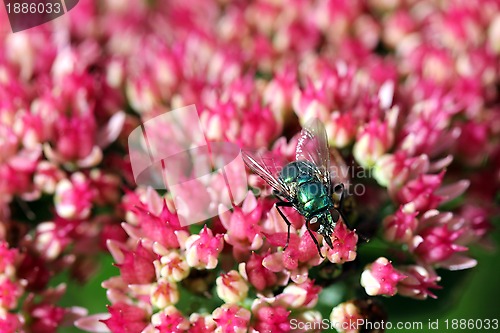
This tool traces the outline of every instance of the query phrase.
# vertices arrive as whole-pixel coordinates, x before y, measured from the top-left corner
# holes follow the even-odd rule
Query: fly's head
[[[339,212],[334,208],[330,209],[325,211],[321,213],[314,216],[307,221],[307,226],[309,230],[314,231],[322,235],[326,243],[333,249],[333,245],[331,240],[332,234],[336,224],[340,216]]]

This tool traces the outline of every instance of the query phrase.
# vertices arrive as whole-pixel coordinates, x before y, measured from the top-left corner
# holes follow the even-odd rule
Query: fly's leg
[[[286,223],[288,227],[287,240],[284,250],[288,247],[289,242],[290,238],[291,227],[291,223],[285,215],[281,210],[280,207],[293,207],[293,204],[289,202],[288,202],[280,201],[282,202],[277,202],[275,205],[276,208],[281,217],[283,218]]]
[[[345,185],[341,183],[335,187],[341,187],[342,191],[341,196],[339,202],[339,206],[338,211],[342,219],[345,224],[350,230],[354,230],[347,218],[343,210],[345,196],[346,192]],[[358,233],[359,236],[366,242],[370,241],[367,237],[362,235]]]
[[[318,253],[322,259],[323,258],[325,257],[322,255],[320,246],[317,240],[310,229],[308,227],[307,229],[310,235],[317,247]]]
[[[346,216],[343,211],[344,201],[346,192],[345,185],[342,183],[341,183],[336,186],[335,187],[335,192],[339,191],[336,189],[340,188],[341,190],[340,198],[339,201],[339,205],[337,210],[346,226],[351,230],[353,230]]]

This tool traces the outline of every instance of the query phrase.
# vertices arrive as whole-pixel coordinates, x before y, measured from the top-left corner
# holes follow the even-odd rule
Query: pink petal
[[[455,254],[446,260],[439,263],[440,266],[448,269],[453,271],[454,270],[462,270],[471,268],[476,266],[477,264],[477,260],[462,255],[456,254]]]
[[[82,318],[75,321],[75,326],[79,329],[96,333],[112,333],[104,323],[100,322],[100,320],[105,320],[110,318],[110,313],[100,313],[102,314],[97,314]]]
[[[109,120],[105,127],[101,129],[97,135],[97,142],[100,148],[104,148],[117,139],[123,127],[125,120],[125,112],[121,111],[114,114]]]
[[[103,157],[102,151],[98,146],[94,146],[91,152],[86,157],[82,159],[77,161],[78,166],[81,168],[87,168],[95,166],[100,163]]]
[[[435,192],[437,196],[443,197],[445,201],[450,201],[454,199],[464,193],[469,186],[470,185],[470,181],[466,180],[462,180],[453,184],[445,186],[442,187]]]
[[[279,272],[284,269],[283,268],[283,252],[277,252],[279,253],[274,253],[270,255],[263,259],[262,264],[263,266],[273,272]]]

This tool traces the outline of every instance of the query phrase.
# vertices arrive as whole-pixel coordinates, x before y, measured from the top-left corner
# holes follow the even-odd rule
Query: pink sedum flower
[[[202,315],[198,313],[193,313],[189,318],[189,319],[191,326],[189,330],[190,333],[212,333],[214,332],[216,328],[216,324],[213,320],[211,316],[212,315]]]
[[[398,291],[398,294],[418,299],[426,299],[427,297],[438,298],[430,289],[441,289],[442,287],[437,284],[440,280],[440,278],[432,268],[416,265],[412,265],[410,266],[406,266],[400,267],[401,272],[402,272],[408,276],[399,283],[397,287]]]
[[[381,186],[387,187],[391,189],[400,189],[406,182],[417,174],[428,168],[429,161],[427,156],[423,155],[416,157],[411,157],[403,151],[399,151],[394,154],[385,154],[378,159],[373,169],[373,176]]]
[[[302,308],[306,308],[311,309],[315,307],[318,301],[318,297],[320,292],[321,292],[322,288],[314,284],[314,281],[308,279],[308,280],[300,284],[290,284],[285,288],[280,296],[285,303],[287,303],[290,308],[298,309]]]
[[[235,303],[239,303],[245,300],[247,296],[249,288],[247,283],[239,273],[236,270],[232,270],[227,273],[223,274],[217,278],[216,282],[216,286],[217,294],[224,302],[228,304]]]
[[[349,230],[343,222],[339,221],[336,225],[332,234],[332,241],[333,249],[328,246],[329,245],[324,244],[322,248],[322,252],[330,262],[338,264],[343,264],[343,263],[355,260],[357,247],[358,236],[355,231]]]
[[[154,264],[156,271],[156,275],[165,278],[178,282],[189,276],[190,268],[186,260],[186,258],[175,251],[169,251],[167,250],[157,243],[156,242],[153,246],[153,251],[162,257],[158,260],[154,260]]]
[[[21,320],[19,315],[8,312],[3,309],[0,309],[0,330],[5,333],[17,333],[21,329],[23,325],[23,321]]]
[[[64,249],[71,241],[70,234],[75,228],[73,224],[69,223],[65,225],[61,223],[51,222],[45,222],[38,225],[36,229],[36,233],[34,242],[34,246],[41,256],[49,260],[53,260],[60,256]]]
[[[83,116],[77,116],[69,118],[63,117],[58,121],[56,123],[55,131],[57,135],[56,140],[56,150],[58,154],[58,158],[64,161],[71,161],[82,160],[93,154],[94,144],[93,139],[96,129],[95,119],[89,115],[85,115]],[[92,164],[97,164],[103,156],[95,156],[96,161]]]
[[[330,117],[330,121],[326,123],[325,129],[327,132],[329,143],[332,146],[338,148],[343,148],[350,144],[354,139],[356,135],[356,124],[354,119],[351,113],[345,113],[333,112]]]
[[[181,226],[178,216],[169,208],[165,200],[158,195],[152,188],[148,188],[144,192],[136,191],[139,193],[129,193],[125,198],[124,207],[126,210],[126,218],[128,223],[123,223],[122,226],[130,237],[136,239],[146,239],[152,242],[158,242],[162,247],[175,249],[180,247],[179,238],[183,238],[187,237],[186,227]]]
[[[357,162],[364,167],[370,167],[374,166],[378,159],[392,146],[393,140],[393,135],[392,130],[388,124],[373,120],[360,130],[353,148],[353,154]]]
[[[353,302],[349,301],[340,304],[333,308],[329,319],[335,326],[338,332],[343,333],[356,333],[360,332],[361,327],[359,327],[358,322],[365,319],[360,310]]]
[[[147,315],[146,311],[136,306],[123,303],[116,303],[116,304],[109,306],[108,310],[111,316],[109,319],[101,320],[112,332],[121,333],[129,333],[135,332],[139,333],[148,325],[147,319]]]
[[[11,279],[4,275],[0,275],[0,308],[10,310],[14,309],[17,305],[19,299],[22,295],[24,291],[22,284],[16,281],[11,281]]]
[[[15,266],[18,256],[18,250],[9,248],[8,243],[4,242],[5,241],[0,241],[0,274],[9,277],[13,277],[15,274]]]
[[[236,258],[249,256],[249,250],[257,250],[262,246],[263,242],[260,223],[264,212],[264,205],[262,201],[256,199],[254,195],[249,193],[245,199],[241,207],[235,207],[233,212],[227,211],[219,214],[222,224],[227,231],[223,239],[228,243],[233,246],[233,252]]]
[[[219,234],[214,236],[212,231],[205,226],[199,235],[191,235],[185,240],[186,256],[186,260],[189,266],[200,269],[212,269],[216,267],[218,262],[218,257],[224,246],[223,235]]]
[[[416,179],[409,181],[396,195],[399,202],[403,204],[412,203],[416,211],[425,211],[436,208],[444,199],[435,193],[441,185],[444,174],[444,172],[441,173],[436,175],[430,174],[422,174]]]
[[[296,283],[301,283],[307,280],[308,274],[308,268],[319,265],[324,260],[318,255],[318,250],[311,237],[303,228],[303,234],[301,238],[296,234],[290,234],[290,240],[287,248],[282,251],[277,252],[267,255],[263,261],[263,266],[274,272],[283,272],[289,276]],[[273,245],[282,247],[286,246],[287,232],[272,234],[267,237],[269,242]]]
[[[438,263],[449,259],[454,254],[458,252],[462,252],[468,249],[464,246],[457,244],[459,237],[463,234],[464,230],[449,230],[448,226],[444,225],[440,226],[435,226],[424,229],[419,235],[415,237],[414,241],[416,245],[414,251],[414,252],[424,263],[433,264]]]
[[[32,323],[30,324],[31,328],[34,332],[39,332],[56,333],[57,329],[63,321],[66,311],[64,308],[55,306],[50,304],[42,304],[37,306],[31,311]]]
[[[117,266],[120,270],[121,276],[124,282],[130,284],[147,284],[153,282],[156,276],[153,262],[155,258],[155,256],[139,242],[135,250],[122,249],[121,246],[112,241],[108,241],[108,248],[113,255]]]
[[[411,240],[418,225],[418,221],[416,217],[419,213],[414,211],[414,204],[408,204],[400,207],[395,214],[387,216],[383,221],[384,235],[385,239],[392,242],[402,243],[406,243]]]
[[[60,216],[67,219],[86,219],[90,214],[94,198],[94,191],[91,187],[90,182],[84,174],[80,173],[74,173],[70,179],[63,179],[58,182],[54,198],[55,207],[58,214]]]
[[[65,178],[65,174],[58,166],[50,162],[46,161],[41,161],[37,166],[34,176],[34,183],[38,190],[48,194],[52,194],[56,191],[56,187],[59,182],[60,181]]]
[[[258,332],[274,332],[281,333],[290,332],[291,328],[289,319],[290,311],[285,308],[281,306],[260,306],[252,309],[256,321],[253,325],[254,330]]]
[[[212,313],[212,317],[217,326],[214,333],[244,333],[248,331],[249,322],[250,322],[251,313],[246,309],[233,304],[225,304],[220,307],[215,309]]]
[[[152,305],[160,309],[166,308],[167,306],[174,305],[179,301],[179,292],[176,283],[165,279],[161,279],[151,286],[150,300]]]
[[[365,289],[366,293],[371,296],[380,295],[392,296],[396,294],[397,290],[397,283],[407,277],[405,275],[394,268],[390,261],[383,257],[380,257],[370,265],[367,266],[361,276],[361,284]]]
[[[253,253],[247,262],[243,264],[244,273],[250,283],[255,288],[259,291],[263,291],[267,288],[271,288],[277,284],[278,279],[277,274],[273,272],[267,268],[263,265],[263,260],[266,256]]]

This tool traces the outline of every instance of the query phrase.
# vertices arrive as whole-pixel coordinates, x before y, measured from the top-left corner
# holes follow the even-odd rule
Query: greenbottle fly
[[[296,160],[286,165],[280,170],[275,164],[273,160],[259,155],[243,151],[243,158],[247,166],[254,172],[262,178],[273,188],[273,192],[279,200],[275,205],[278,212],[287,224],[288,228],[286,248],[289,244],[291,223],[283,212],[281,208],[286,207],[291,207],[298,211],[306,220],[306,227],[316,246],[321,257],[320,246],[312,231],[317,232],[322,235],[329,246],[333,248],[331,237],[336,224],[341,218],[348,227],[348,223],[343,210],[343,206],[346,193],[345,185],[341,183],[333,185],[330,172],[330,151],[328,147],[327,135],[323,125],[319,120],[313,120],[302,129],[296,150]]]

